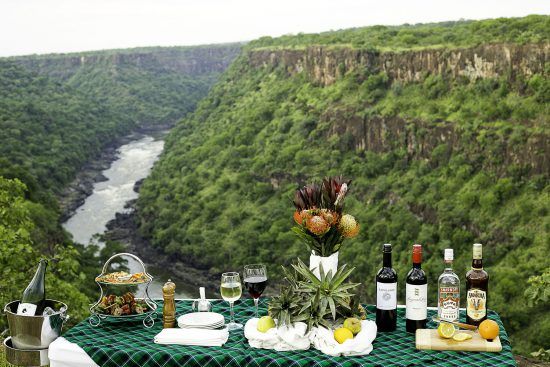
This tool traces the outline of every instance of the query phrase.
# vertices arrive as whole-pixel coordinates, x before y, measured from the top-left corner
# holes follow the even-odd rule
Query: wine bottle
[[[427,278],[424,272],[421,268],[422,256],[422,246],[416,243],[413,247],[412,259],[413,263],[413,267],[409,272],[406,279],[406,332],[414,332],[420,328],[425,328],[427,323]]]
[[[22,315],[34,316],[35,315],[41,315],[45,307],[45,274],[48,261],[42,258],[39,263],[35,275],[24,291],[16,313]]]
[[[383,244],[383,266],[378,272],[376,276],[377,293],[376,310],[376,322],[378,331],[392,331],[396,330],[397,320],[397,274],[392,267],[392,248],[391,244]]]
[[[489,274],[483,269],[482,254],[482,245],[478,243],[473,245],[473,252],[472,269],[467,272],[466,277],[466,293],[467,297],[466,312],[466,323],[477,326],[487,318],[488,288]]]

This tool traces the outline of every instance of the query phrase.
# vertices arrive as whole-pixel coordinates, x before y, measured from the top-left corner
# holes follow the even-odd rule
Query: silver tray
[[[130,322],[141,321],[146,328],[150,328],[154,325],[157,314],[156,311],[159,305],[149,296],[148,289],[153,277],[146,271],[144,263],[135,255],[128,253],[120,253],[114,255],[106,261],[103,267],[102,272],[96,279],[96,283],[98,284],[101,293],[98,301],[90,307],[90,311],[91,315],[89,319],[89,324],[95,327],[100,325],[104,320],[111,323]],[[146,297],[142,298],[136,298],[136,300],[140,300],[146,303],[149,309],[150,310],[141,314],[125,315],[118,316],[105,314],[97,311],[97,307],[101,302],[104,296],[104,291],[103,286],[137,286],[141,284],[145,284],[145,293]],[[114,258],[125,256],[127,256],[132,258],[140,264],[148,281],[133,283],[111,283],[98,281],[97,279],[107,274],[109,267]]]

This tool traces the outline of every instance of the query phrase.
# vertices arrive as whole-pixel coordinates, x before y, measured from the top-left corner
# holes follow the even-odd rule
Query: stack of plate
[[[225,323],[224,317],[221,314],[212,312],[195,312],[193,313],[189,313],[178,317],[177,321],[180,328],[189,328],[212,329],[217,329],[223,327]]]

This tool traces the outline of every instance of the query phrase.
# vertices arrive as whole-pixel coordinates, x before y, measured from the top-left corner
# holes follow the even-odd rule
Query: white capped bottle
[[[444,258],[445,268],[443,272],[439,277],[438,282],[438,317],[441,319],[451,321],[459,321],[460,293],[460,278],[453,272],[452,263],[454,259],[453,249],[444,249]]]

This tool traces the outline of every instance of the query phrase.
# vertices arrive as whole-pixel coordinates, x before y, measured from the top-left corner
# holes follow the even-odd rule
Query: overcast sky
[[[358,0],[198,0],[0,0],[0,56],[40,53],[63,52],[162,45],[190,45],[248,40],[267,35],[276,36],[284,34],[303,32],[315,32],[378,24],[387,25],[465,19],[477,19],[524,16],[530,14],[550,14],[550,0],[544,0]]]

